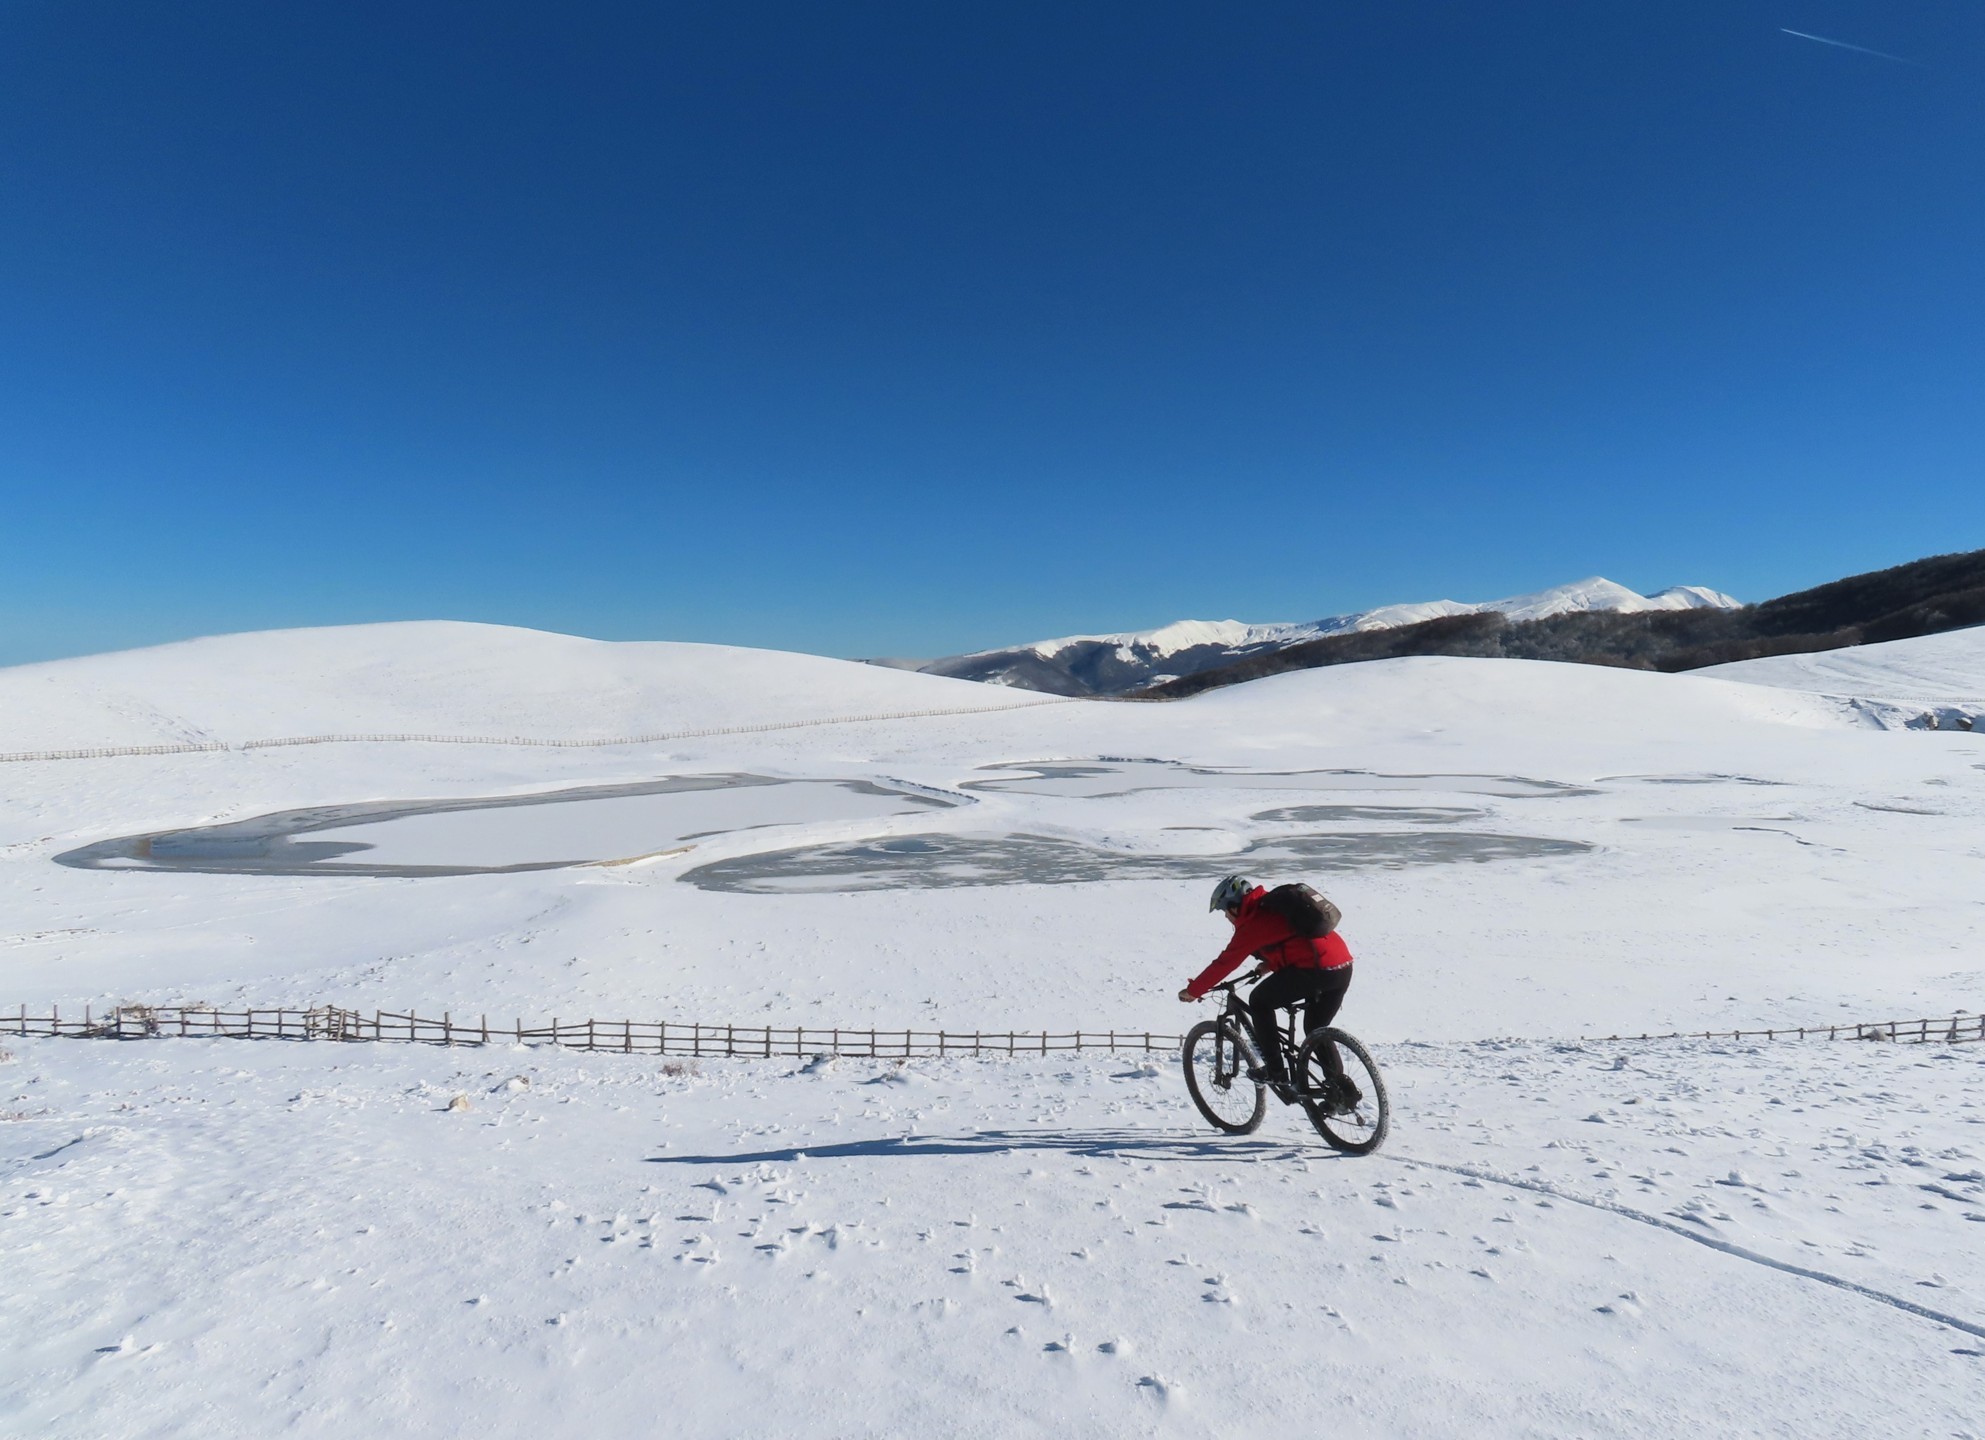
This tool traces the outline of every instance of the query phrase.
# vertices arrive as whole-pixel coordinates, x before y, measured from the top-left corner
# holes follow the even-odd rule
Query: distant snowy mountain
[[[1675,586],[1648,597],[1599,576],[1541,591],[1477,604],[1444,600],[1393,605],[1306,622],[1253,624],[1232,620],[1183,620],[1149,631],[1073,636],[934,660],[914,667],[900,662],[881,662],[930,674],[1066,695],[1117,694],[1156,682],[1211,669],[1251,655],[1337,634],[1392,628],[1455,615],[1498,611],[1514,620],[1541,619],[1572,612],[1737,609],[1741,603],[1724,593],[1698,586]]]

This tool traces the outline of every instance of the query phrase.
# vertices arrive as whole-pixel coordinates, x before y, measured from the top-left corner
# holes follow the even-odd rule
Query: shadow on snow
[[[1005,1155],[1024,1152],[1055,1152],[1085,1157],[1218,1162],[1346,1158],[1318,1142],[1307,1143],[1256,1139],[1233,1139],[1117,1129],[1075,1130],[992,1130],[954,1135],[912,1135],[714,1155],[654,1155],[647,1163],[706,1166],[796,1162],[802,1159],[815,1160]]]

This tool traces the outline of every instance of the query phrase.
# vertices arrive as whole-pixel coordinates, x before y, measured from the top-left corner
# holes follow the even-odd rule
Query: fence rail
[[[1624,1042],[1686,1040],[1726,1041],[1804,1039],[1845,1039],[1948,1044],[1985,1042],[1985,1013],[1974,1015],[1962,1011],[1953,1016],[1825,1026],[1781,1027],[1751,1030],[1651,1033],[1580,1037],[1590,1042]]]
[[[104,747],[0,753],[0,763],[161,755],[222,752],[230,748],[226,743],[179,743],[138,746]]]
[[[335,1007],[219,1009],[200,1007],[124,1005],[100,1013],[85,1005],[82,1013],[30,1015],[25,1006],[0,1017],[0,1033],[24,1036],[107,1039],[178,1037],[394,1042],[444,1045],[547,1044],[569,1049],[669,1056],[755,1058],[830,1056],[879,1059],[946,1058],[954,1056],[1035,1056],[1088,1051],[1175,1052],[1181,1043],[1180,1035],[1129,1031],[1005,1032],[829,1027],[742,1026],[706,1023],[584,1019],[535,1022],[482,1015],[456,1022],[449,1011],[438,1018],[378,1010],[369,1013]]]
[[[377,1010],[368,1013],[339,1007],[217,1009],[204,1006],[121,1005],[100,1012],[87,1005],[64,1016],[58,1006],[32,1016],[25,1005],[0,1015],[0,1034],[36,1037],[131,1039],[174,1037],[391,1042],[456,1046],[499,1044],[552,1045],[568,1049],[668,1056],[754,1058],[829,1056],[878,1059],[946,1058],[953,1056],[1038,1056],[1082,1052],[1177,1052],[1182,1036],[1148,1031],[1086,1030],[1067,1032],[974,1031],[790,1026],[743,1026],[694,1022],[581,1019],[534,1022],[481,1015],[465,1020]],[[1985,1014],[1961,1013],[1952,1016],[1844,1025],[1580,1037],[1589,1043],[1683,1040],[1723,1041],[1813,1039],[1851,1039],[1933,1044],[1985,1043]]]
[[[0,763],[218,752],[349,743],[414,743],[576,749],[595,749],[762,733],[802,728],[995,713],[1085,701],[1088,697],[1046,697],[1003,704],[896,711],[848,716],[834,716],[612,737],[575,739],[396,732],[328,734],[248,740],[233,744],[221,742],[142,745],[0,753]]]

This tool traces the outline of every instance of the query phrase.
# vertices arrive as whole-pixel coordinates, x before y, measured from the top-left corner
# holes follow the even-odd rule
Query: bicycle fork
[[[1231,1033],[1238,1041],[1240,1058],[1244,1062],[1239,1074],[1259,1073],[1266,1068],[1261,1053],[1257,1047],[1249,1025],[1230,1010],[1226,1016],[1230,1023],[1222,1028]]]

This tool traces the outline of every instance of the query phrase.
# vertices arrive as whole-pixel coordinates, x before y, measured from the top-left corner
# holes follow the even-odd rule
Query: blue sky
[[[232,630],[405,618],[472,618],[616,638],[698,639],[855,655],[925,655],[1183,618],[1300,619],[1397,600],[1492,598],[1598,572],[1641,589],[1702,582],[1754,599],[1924,554],[1985,546],[1985,10],[1971,0],[1455,3],[713,3],[565,4],[12,0],[0,8],[0,664]]]

